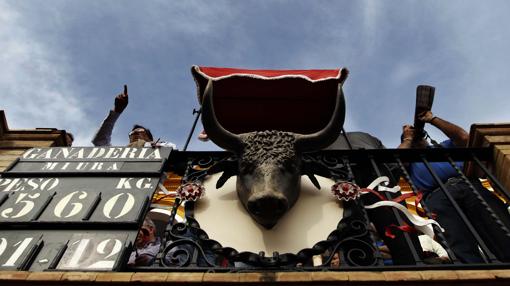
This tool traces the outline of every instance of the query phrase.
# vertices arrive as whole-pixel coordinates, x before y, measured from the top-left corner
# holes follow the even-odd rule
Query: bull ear
[[[237,164],[237,160],[231,158],[227,158],[227,159],[220,161],[211,167],[207,170],[207,174],[210,175],[221,172],[223,172],[223,173],[218,180],[216,184],[216,188],[218,189],[222,187],[229,178],[233,176],[237,176],[239,173]]]
[[[204,93],[202,105],[202,123],[206,133],[211,140],[220,147],[224,149],[232,151],[236,153],[240,151],[242,144],[239,136],[230,132],[222,127],[218,121],[214,110],[213,99],[213,81],[209,80]]]
[[[307,175],[315,187],[320,190],[321,188],[320,184],[315,176],[315,174],[328,178],[331,177],[331,173],[329,169],[325,166],[319,163],[312,160],[303,160],[302,171],[301,171],[303,175]]]
[[[310,180],[315,187],[320,190],[321,188],[321,187],[317,179],[313,173],[308,173],[307,175]]]
[[[307,152],[319,150],[324,148],[332,144],[337,138],[339,136],[344,123],[345,117],[345,104],[342,86],[341,82],[338,86],[337,91],[335,102],[335,107],[333,113],[329,122],[323,129],[317,132],[312,134],[302,135],[296,135],[296,150],[300,152]]]

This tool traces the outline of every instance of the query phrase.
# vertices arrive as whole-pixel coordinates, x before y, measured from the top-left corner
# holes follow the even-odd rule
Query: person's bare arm
[[[403,140],[399,146],[396,148],[401,149],[407,149],[412,147],[412,144],[414,136],[414,130],[411,125],[404,125],[403,128]]]
[[[455,146],[460,147],[466,147],[469,138],[469,134],[462,128],[454,124],[443,119],[433,115],[433,114],[430,110],[419,115],[419,119],[434,126],[442,131],[446,136],[452,140]]]
[[[114,126],[116,121],[122,112],[128,105],[128,100],[127,85],[124,85],[124,89],[123,93],[116,96],[114,102],[114,108],[110,111],[108,115],[105,119],[101,124],[98,130],[94,136],[91,142],[92,142],[94,146],[111,146],[111,137]]]

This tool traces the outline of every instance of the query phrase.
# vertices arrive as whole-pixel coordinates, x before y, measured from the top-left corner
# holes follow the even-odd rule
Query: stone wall
[[[489,169],[495,174],[497,178],[507,190],[510,190],[510,123],[501,123],[499,124],[473,124],[471,127],[470,134],[469,147],[491,147],[493,150],[493,160],[488,165]],[[472,167],[468,167],[468,173],[473,172],[476,170]]]
[[[65,146],[65,137],[66,131],[53,128],[18,129],[9,130],[4,110],[0,110],[0,172],[4,171],[11,163],[27,149],[35,147],[50,147]]]

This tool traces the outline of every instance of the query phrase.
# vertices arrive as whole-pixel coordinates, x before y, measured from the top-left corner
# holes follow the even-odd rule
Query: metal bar
[[[38,254],[43,247],[44,246],[44,242],[41,238],[42,238],[42,234],[38,241],[34,246],[33,246],[23,262],[19,265],[17,270],[28,270],[31,265]]]
[[[436,236],[437,236],[440,244],[444,247],[453,263],[460,263],[453,251],[450,248],[443,233],[440,228],[436,225],[432,223],[432,227]],[[399,157],[394,158],[399,166],[399,167],[402,172],[405,179],[408,183],[410,185],[411,189],[416,196],[419,192],[414,184],[411,179],[410,176]],[[420,203],[423,207],[428,217],[431,218],[433,217],[432,213],[429,209],[423,199]],[[415,207],[418,208],[418,206]]]
[[[127,265],[128,264],[124,262],[128,260],[128,256],[132,253],[128,250],[130,250],[137,246],[133,247],[132,243],[130,241],[126,241],[120,254],[117,258],[112,268],[112,271],[116,271],[118,272],[123,270]]]
[[[169,229],[168,230],[169,225],[171,230],[171,226],[173,226],[175,222],[175,217],[177,213],[178,209],[181,204],[182,201],[181,200],[179,197],[176,197],[173,204],[171,213],[170,217],[169,222],[166,228],[167,228],[168,231]]]
[[[347,135],[344,128],[342,126],[341,132],[345,139],[348,145],[350,150],[353,150],[353,148]]]
[[[419,256],[411,239],[409,233],[403,231],[403,235],[406,242],[416,263],[419,265],[423,264],[423,262],[420,256]],[[391,210],[397,221],[399,225],[403,225],[405,222],[401,215],[400,214],[395,208],[391,208]],[[376,173],[377,177],[381,177],[381,173],[377,164],[373,158],[369,156],[369,160],[373,168]],[[384,192],[385,197],[389,200],[390,200],[394,199],[386,192]]]
[[[170,233],[175,222],[175,217],[177,213],[177,211],[181,203],[181,199],[177,197],[174,201],[171,212],[169,220],[165,228],[161,243],[160,248],[156,257],[156,262],[152,265],[162,265],[162,260],[166,259],[163,256],[163,251],[165,250],[168,241],[171,241],[171,235]]]
[[[48,206],[56,194],[56,192],[53,192],[46,200],[42,206],[30,219],[30,221],[36,221],[41,215]]]
[[[463,180],[467,183],[474,194],[494,219],[496,223],[500,226],[505,233],[506,236],[510,237],[510,233],[508,229],[488,204],[486,200],[482,197],[480,193],[477,189],[465,175],[456,165],[454,161],[450,158],[448,158],[448,161],[453,168],[460,174]]]
[[[384,261],[377,245],[377,243],[376,239],[373,234],[369,231],[370,237],[373,245],[376,251],[377,264],[381,266],[385,265],[384,264]],[[347,168],[350,179],[352,183],[356,184],[355,177],[351,168],[350,163],[346,158],[342,158],[343,163]],[[368,215],[368,214],[361,199],[358,199],[357,201],[362,211],[365,222],[367,222],[369,229],[370,227],[370,221]],[[344,255],[343,252],[342,255]],[[346,266],[341,266],[344,267]]]
[[[497,260],[493,253],[489,250],[487,246],[478,233],[474,228],[460,207],[455,200],[449,193],[442,181],[433,169],[430,163],[425,157],[426,156],[422,155],[422,160],[428,170],[434,179],[438,184],[440,189],[445,195],[455,209],[457,213],[461,218],[461,219],[473,236],[479,245],[482,250],[488,257],[484,257],[482,254],[482,259],[487,263]]]
[[[491,155],[490,149],[486,148],[429,148],[427,149],[360,149],[350,150],[346,149],[342,150],[325,150],[319,151],[324,155],[341,157],[346,156],[351,161],[357,161],[366,159],[368,156],[372,156],[378,163],[394,163],[394,155],[397,154],[404,162],[421,162],[421,156],[419,155],[425,154],[429,161],[434,162],[444,162],[445,155],[448,154],[453,159],[457,161],[464,160],[469,157],[471,153],[475,153],[479,158],[483,160],[492,158]]]
[[[7,193],[4,193],[0,195],[0,206],[6,201],[8,197],[9,197]]]
[[[2,178],[9,178],[32,177],[44,178],[65,177],[81,177],[85,178],[98,177],[160,177],[162,173],[158,172],[143,172],[137,171],[135,172],[130,171],[126,172],[98,172],[94,173],[88,172],[79,173],[73,172],[65,173],[57,172],[53,173],[33,172],[6,173],[2,173]]]
[[[99,203],[101,200],[102,192],[99,192],[94,199],[94,200],[85,214],[85,216],[81,219],[84,221],[88,221],[97,207]]]
[[[184,146],[183,151],[186,151],[192,136],[195,130],[197,122],[201,114],[201,107],[199,110],[193,109],[193,114],[196,114],[194,121],[194,122],[190,131],[188,137]]]
[[[487,168],[478,158],[474,153],[471,153],[471,156],[477,165],[484,173],[489,179],[498,192],[500,194],[505,197],[509,202],[510,200],[510,194],[509,192],[501,183]]]
[[[344,268],[342,264],[340,268],[335,269],[327,267],[313,267],[309,266],[305,267],[245,267],[241,268],[231,267],[204,267],[200,266],[192,267],[155,267],[151,266],[127,267],[125,271],[138,272],[167,272],[188,273],[192,272],[225,273],[248,273],[265,271],[270,272],[286,272],[291,271],[304,272],[322,272],[326,270],[333,272],[358,271],[400,271],[404,270],[411,271],[434,270],[484,270],[499,269],[506,270],[510,268],[510,263],[492,264],[472,263],[474,264],[425,264],[420,266],[412,265],[397,265],[375,266],[368,266]]]
[[[473,153],[477,155],[482,160],[491,159],[492,153],[491,155],[490,149],[486,148],[430,148],[428,149],[371,149],[339,150],[323,150],[309,154],[311,155],[320,153],[321,154],[330,157],[345,157],[350,161],[355,161],[364,159],[368,156],[373,156],[374,159],[381,163],[394,163],[394,156],[397,155],[405,162],[417,162],[421,161],[420,154],[425,154],[429,161],[444,161],[444,155],[448,153],[453,160],[464,160],[469,157]],[[232,155],[232,153],[227,151],[186,151],[172,150],[170,156],[170,160],[184,160],[191,157],[200,157],[209,156],[223,158]]]
[[[68,239],[65,244],[60,248],[55,256],[51,262],[47,269],[50,270],[55,269],[63,256],[68,247],[68,245],[70,241]]]

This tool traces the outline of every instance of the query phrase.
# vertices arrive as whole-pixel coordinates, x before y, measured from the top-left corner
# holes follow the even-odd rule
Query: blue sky
[[[182,149],[193,121],[192,110],[198,107],[194,82],[189,69],[193,64],[209,66],[275,69],[303,69],[349,67],[351,74],[344,87],[347,110],[345,128],[349,131],[365,131],[381,139],[387,147],[397,147],[403,123],[411,123],[413,117],[416,85],[428,84],[436,87],[434,113],[469,130],[472,123],[510,122],[508,93],[510,53],[510,1],[504,1],[298,1],[59,1],[0,1],[0,108],[5,110],[10,128],[53,127],[70,131],[76,135],[75,145],[88,146],[95,131],[113,104],[113,97],[128,83],[130,102],[117,124],[113,134],[113,145],[125,145],[128,133],[134,122],[151,127],[155,136],[175,143]],[[194,135],[189,150],[213,150],[217,148],[211,143],[201,143]],[[445,139],[441,133],[429,127],[429,134],[438,139]]]

